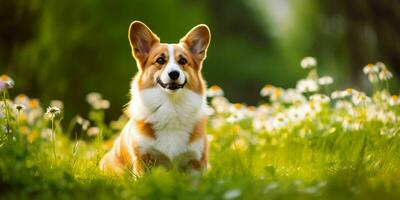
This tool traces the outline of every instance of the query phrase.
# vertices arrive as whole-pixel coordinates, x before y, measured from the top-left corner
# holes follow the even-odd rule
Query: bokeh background
[[[367,63],[384,62],[397,77],[400,72],[400,1],[396,0],[229,0],[172,0],[167,1],[129,0],[0,0],[0,73],[7,73],[16,80],[16,86],[11,95],[21,93],[40,98],[45,105],[52,99],[60,99],[65,103],[66,119],[78,113],[85,113],[89,108],[84,95],[95,90],[111,101],[111,108],[108,112],[107,119],[114,119],[121,114],[122,107],[128,100],[129,83],[136,71],[136,66],[131,54],[127,36],[128,26],[132,20],[142,20],[165,42],[176,42],[191,28],[200,23],[208,24],[212,33],[212,39],[203,73],[210,85],[217,84],[223,88],[227,97],[233,101],[255,104],[260,101],[259,91],[264,84],[268,83],[286,88],[295,87],[297,80],[306,75],[299,65],[301,59],[306,56],[314,56],[318,61],[318,70],[321,75],[331,75],[335,80],[336,88],[344,88],[350,86],[368,91],[370,86],[361,70]],[[391,90],[396,93],[400,90],[397,78],[391,84]]]

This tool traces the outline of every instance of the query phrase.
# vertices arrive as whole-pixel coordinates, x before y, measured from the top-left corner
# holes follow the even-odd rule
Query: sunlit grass
[[[187,175],[174,170],[155,168],[140,178],[129,172],[123,177],[111,177],[102,173],[97,166],[99,161],[127,120],[125,116],[107,125],[104,121],[104,113],[109,106],[109,102],[96,93],[89,94],[87,100],[92,108],[87,117],[77,116],[63,130],[60,125],[63,113],[50,111],[56,107],[62,109],[63,105],[59,101],[53,102],[48,113],[49,117],[44,117],[44,111],[38,100],[33,99],[20,95],[11,100],[7,92],[13,85],[6,83],[7,77],[3,77],[1,112],[0,147],[0,195],[5,198],[38,198],[59,199],[63,198],[122,199],[260,199],[268,198],[277,199],[341,199],[345,198],[370,199],[398,199],[400,195],[400,119],[399,97],[388,93],[386,84],[388,71],[386,67],[380,63],[366,66],[365,73],[369,76],[377,75],[377,80],[371,80],[376,89],[371,96],[353,89],[339,90],[331,94],[322,92],[327,85],[331,84],[332,80],[326,77],[319,77],[311,57],[302,63],[308,71],[307,78],[298,82],[297,89],[285,89],[266,84],[260,94],[266,97],[265,102],[257,107],[231,103],[224,97],[222,89],[216,86],[211,87],[207,93],[210,97],[210,117],[208,130],[210,142],[210,164],[207,171],[202,175]],[[15,105],[23,105],[19,110]]]

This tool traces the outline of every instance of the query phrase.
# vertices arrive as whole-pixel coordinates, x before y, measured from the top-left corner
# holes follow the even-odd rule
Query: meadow
[[[78,115],[69,122],[63,122],[64,106],[61,100],[53,100],[48,106],[42,105],[40,101],[22,94],[12,97],[8,93],[18,81],[6,75],[0,77],[1,105],[0,112],[0,199],[202,199],[400,199],[400,101],[399,94],[389,94],[388,82],[393,76],[384,63],[369,64],[362,69],[374,88],[373,93],[367,94],[352,88],[343,88],[339,90],[332,89],[333,77],[319,75],[316,60],[310,56],[300,61],[306,77],[298,81],[294,88],[286,89],[266,84],[259,92],[265,101],[256,106],[230,102],[220,87],[212,85],[207,91],[210,116],[208,130],[210,145],[210,160],[208,168],[203,174],[188,175],[173,169],[154,168],[140,179],[128,171],[124,177],[115,177],[104,174],[98,169],[98,163],[128,119],[125,115],[109,123],[105,122],[104,116],[111,103],[97,93],[89,93],[86,100],[91,108],[90,112],[85,115]]]

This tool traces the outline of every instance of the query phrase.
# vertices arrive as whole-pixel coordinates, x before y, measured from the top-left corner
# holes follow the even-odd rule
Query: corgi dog
[[[206,130],[207,119],[206,86],[201,74],[202,66],[210,42],[211,36],[208,26],[203,24],[195,26],[177,43],[173,44],[161,43],[159,38],[143,23],[139,21],[135,21],[130,24],[128,36],[133,56],[137,63],[138,71],[131,84],[131,100],[126,108],[130,118],[117,139],[115,140],[112,148],[101,160],[99,165],[102,170],[119,175],[127,171],[133,172],[136,176],[140,176],[151,166],[160,166],[170,167],[174,166],[183,171],[190,172],[201,172],[206,168],[208,160],[208,144]]]

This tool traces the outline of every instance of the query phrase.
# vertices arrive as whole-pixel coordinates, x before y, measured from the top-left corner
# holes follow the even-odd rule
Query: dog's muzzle
[[[186,85],[187,81],[186,78],[183,84],[179,84],[175,82],[169,83],[163,83],[159,77],[157,78],[157,82],[162,88],[170,90],[177,90],[182,88]]]

